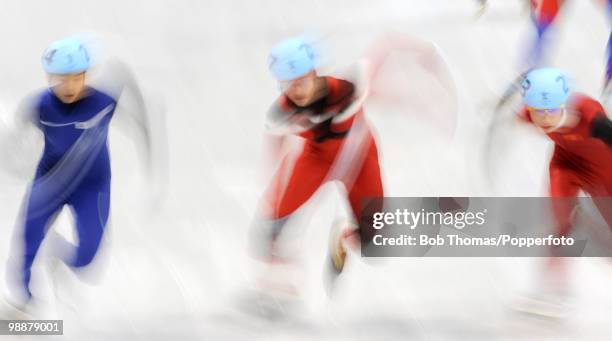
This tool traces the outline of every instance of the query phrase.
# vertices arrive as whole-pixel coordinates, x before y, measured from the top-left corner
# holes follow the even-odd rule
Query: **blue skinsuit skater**
[[[90,66],[89,53],[77,38],[65,38],[50,45],[42,59],[44,69],[49,75],[52,87],[35,97],[29,116],[33,123],[43,132],[45,144],[43,154],[39,162],[33,182],[23,208],[23,253],[20,262],[18,284],[25,294],[26,304],[32,296],[30,289],[31,269],[36,255],[49,227],[64,205],[68,205],[72,210],[76,223],[78,245],[67,244],[71,251],[61,260],[73,268],[81,268],[91,263],[98,250],[109,215],[111,170],[107,142],[108,128],[116,106],[116,100],[102,92],[84,85],[84,74]]]
[[[38,109],[40,120],[38,124],[44,135],[45,141],[45,149],[37,168],[35,177],[27,201],[25,210],[23,285],[30,297],[29,285],[32,265],[39,247],[52,220],[64,205],[69,205],[75,216],[79,244],[73,259],[65,260],[67,264],[73,267],[82,267],[88,265],[93,259],[99,246],[109,216],[111,171],[108,150],[106,141],[109,123],[115,107],[115,101],[107,95],[94,89],[88,89],[88,94],[77,102],[69,104],[63,103],[51,92],[44,93],[40,98]],[[79,158],[68,160],[72,165],[59,165],[69,153],[81,154]],[[73,149],[77,142],[83,144]],[[92,137],[87,140],[81,137]]]

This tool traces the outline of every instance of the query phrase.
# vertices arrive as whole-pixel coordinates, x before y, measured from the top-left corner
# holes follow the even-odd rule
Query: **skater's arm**
[[[591,124],[591,136],[599,139],[606,143],[608,146],[612,146],[612,122],[609,118],[604,115],[599,115],[594,118]]]
[[[38,118],[38,108],[39,96],[36,94],[32,94],[23,99],[18,105],[14,115],[14,119],[15,129],[21,131],[21,130],[31,126],[35,126],[38,127],[40,122]]]
[[[117,108],[113,117],[113,125],[126,136],[130,138],[136,146],[140,160],[144,166],[144,170],[149,182],[148,192],[155,201],[150,203],[153,207],[160,205],[165,195],[168,178],[168,147],[166,131],[165,112],[165,106],[160,96],[149,96],[145,97],[136,77],[129,66],[120,60],[115,59],[107,61],[100,72],[100,77],[92,81],[93,86],[105,92],[117,101]]]
[[[137,81],[135,76],[129,67],[123,62],[117,59],[113,59],[104,64],[100,77],[92,81],[93,86],[105,92],[118,102],[117,109],[114,120],[117,122],[116,126],[127,136],[131,137],[137,145],[143,152],[139,153],[144,157],[143,162],[149,167],[151,166],[152,150],[152,116]]]
[[[576,98],[575,103],[577,111],[580,113],[581,119],[586,121],[591,136],[600,139],[609,146],[612,146],[612,123],[607,116],[603,107],[598,101],[584,95],[575,95]]]
[[[371,72],[370,63],[367,59],[361,59],[355,66],[354,72],[347,77],[348,81],[344,81],[344,97],[337,113],[334,112],[330,127],[330,130],[334,132],[344,132],[348,130],[352,124],[352,118],[361,110],[364,103],[370,93]]]
[[[280,135],[299,134],[313,127],[314,123],[310,121],[307,112],[298,112],[295,108],[291,108],[286,97],[282,95],[271,106],[268,111],[265,124],[266,132],[273,135]]]
[[[116,101],[118,101],[124,91],[124,90],[137,87],[137,82],[130,68],[125,63],[118,59],[111,59],[103,64],[97,75],[91,82],[94,87],[99,89],[111,96]]]
[[[31,95],[21,101],[7,121],[0,120],[0,169],[16,177],[21,178],[25,176],[29,176],[36,162],[42,146],[41,131],[39,130],[40,124],[38,113],[39,96]]]

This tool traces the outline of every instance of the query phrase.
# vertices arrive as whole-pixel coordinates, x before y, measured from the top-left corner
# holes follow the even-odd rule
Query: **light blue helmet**
[[[317,68],[317,57],[311,43],[303,37],[294,37],[282,41],[272,48],[268,61],[270,71],[277,80],[282,81],[292,80],[300,77]]]
[[[91,64],[89,53],[81,40],[73,37],[68,37],[53,42],[46,50],[42,57],[42,62],[43,68],[47,73],[54,74],[73,74],[83,72],[90,68]]]
[[[521,84],[524,104],[530,107],[542,109],[555,109],[560,107],[566,103],[570,94],[570,90],[569,81],[566,75],[560,70],[556,68],[538,68],[528,72]]]

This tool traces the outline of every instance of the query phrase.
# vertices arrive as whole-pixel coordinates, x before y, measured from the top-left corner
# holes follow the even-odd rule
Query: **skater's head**
[[[57,98],[61,101],[68,104],[73,103],[82,98],[87,88],[85,82],[85,71],[77,74],[68,74],[64,75],[56,74],[50,74],[49,79],[50,87]]]
[[[528,108],[531,120],[536,126],[540,128],[545,132],[552,132],[563,126],[563,122],[566,118],[567,113],[565,107],[553,109],[546,109]]]
[[[42,62],[43,68],[47,74],[51,88],[56,96],[63,102],[68,103],[72,103],[80,99],[86,90],[85,79],[85,73],[90,67],[90,57],[88,52],[83,43],[78,38],[69,37],[53,42],[46,50],[42,57]]]
[[[527,107],[532,121],[538,127],[547,132],[553,131],[562,126],[567,118],[566,104],[570,94],[570,89],[567,77],[561,70],[554,68],[541,68],[532,70],[526,74],[521,85],[522,89],[523,101]]]
[[[282,92],[295,104],[300,107],[305,107],[322,98],[327,92],[327,84],[324,78],[318,76],[314,70],[305,75],[293,80],[287,81],[282,81],[279,83]]]
[[[279,83],[281,91],[286,94],[288,98],[298,106],[306,106],[320,98],[320,94],[326,87],[325,83],[322,78],[317,75],[316,69],[319,63],[319,58],[310,41],[303,37],[294,37],[282,41],[272,48],[269,58],[269,68],[273,76]]]

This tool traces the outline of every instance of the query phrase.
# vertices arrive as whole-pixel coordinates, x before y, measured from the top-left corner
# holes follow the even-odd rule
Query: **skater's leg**
[[[611,100],[612,94],[612,81],[611,83],[612,75],[612,45],[611,47],[612,39],[612,29],[611,31],[606,49],[607,56],[606,71],[604,77],[604,82],[601,95],[601,101],[604,106],[609,106]]]
[[[541,0],[538,5],[533,8],[533,22],[536,32],[535,39],[527,56],[527,68],[537,67],[543,64],[545,56],[544,55],[544,50],[549,29],[556,18],[561,6],[562,6],[563,2],[559,0]]]
[[[610,83],[610,79],[612,79],[612,29],[610,29],[610,34],[608,37],[608,43],[606,46],[606,52],[607,58],[605,80],[605,85],[608,85]],[[612,0],[606,0],[606,11],[608,15],[608,23],[612,24]]]
[[[610,79],[612,79],[612,55],[611,51],[612,45],[612,30],[611,30],[608,41],[606,49],[607,59],[606,66],[605,81],[605,85],[607,85],[610,83]]]
[[[514,305],[513,309],[519,312],[542,317],[558,319],[566,315],[569,296],[569,286],[568,265],[566,259],[558,256],[559,250],[553,247],[551,251],[551,257],[545,259],[540,270],[537,274],[537,278],[531,290],[525,297],[521,297]],[[580,183],[578,179],[570,170],[555,162],[554,156],[549,168],[550,174],[550,197],[555,222],[554,233],[560,236],[569,235],[572,225],[572,214],[577,202],[576,197],[580,188]]]
[[[590,187],[588,191],[591,196],[593,201],[602,217],[603,217],[610,231],[612,231],[612,182],[608,179],[601,179],[598,184]]]
[[[258,214],[250,230],[249,241],[249,249],[257,263],[253,264],[255,284],[259,289],[265,292],[271,292],[273,296],[298,297],[303,273],[299,264],[293,240],[285,238],[290,236],[282,235],[284,229],[292,214],[308,201],[321,185],[329,168],[330,164],[306,147],[293,164],[288,158],[284,160],[263,197]]]
[[[73,209],[75,216],[78,239],[78,244],[74,249],[73,255],[68,259],[64,259],[65,263],[74,268],[80,268],[89,265],[93,260],[99,248],[108,219],[110,206],[110,183],[104,183],[104,184],[92,186],[86,186],[74,192],[70,198],[68,203]]]
[[[374,235],[374,230],[372,226],[371,216],[372,210],[382,210],[382,200],[376,201],[377,207],[369,207],[367,211],[364,210],[363,203],[364,199],[382,199],[384,196],[381,174],[376,143],[371,134],[367,149],[367,153],[360,171],[354,183],[348,189],[348,198],[353,213],[360,227],[359,232],[360,241],[362,246],[368,245]]]
[[[257,257],[269,257],[274,248],[274,243],[281,232],[290,215],[302,206],[316,191],[321,185],[329,168],[330,164],[320,159],[306,147],[302,153],[292,165],[286,158],[274,176],[271,184],[266,191],[261,203],[259,216],[251,229],[251,236],[250,241],[256,244],[251,247]]]
[[[366,140],[360,152],[364,153],[363,157],[352,157],[353,161],[358,159],[360,163],[352,166],[359,167],[355,178],[347,177],[342,178],[344,186],[348,192],[348,199],[353,216],[348,220],[339,220],[334,223],[330,239],[330,268],[327,286],[329,294],[333,291],[335,281],[339,274],[343,271],[346,259],[347,248],[358,250],[368,245],[374,235],[371,218],[372,210],[382,210],[382,200],[378,200],[375,206],[364,210],[363,203],[364,199],[380,199],[384,197],[376,144],[372,135],[369,131],[365,136]]]
[[[558,236],[567,236],[571,231],[573,213],[577,204],[577,197],[581,184],[579,180],[572,171],[555,162],[554,158],[549,167],[550,183],[550,194],[552,202],[553,216],[556,225],[554,233]],[[566,263],[559,253],[560,249],[552,247],[551,252],[551,256],[546,263],[544,271],[545,275],[544,281],[549,288],[563,292],[566,291],[567,281],[567,267]]]
[[[33,186],[28,197],[26,202],[24,219],[23,224],[23,258],[17,261],[23,262],[17,267],[20,268],[19,284],[24,291],[27,300],[32,297],[29,285],[31,280],[31,269],[38,251],[50,224],[55,216],[59,211],[63,204],[52,207],[46,207],[42,210],[34,205],[30,205],[31,201],[36,201],[38,195],[42,195],[38,190],[38,186]]]
[[[281,181],[285,169],[281,169],[275,178],[273,186],[266,193],[266,200],[268,203],[268,207],[273,209],[266,214],[273,219],[286,217],[295,211],[308,201],[321,185],[330,167],[330,164],[317,158],[312,152],[306,151],[297,159],[290,172],[291,172],[285,186],[282,186]]]
[[[560,236],[566,236],[570,232],[572,224],[571,220],[572,212],[576,205],[576,197],[580,188],[579,182],[570,170],[552,161],[549,168],[550,184],[550,194],[552,202],[552,207],[556,225],[556,233]]]

